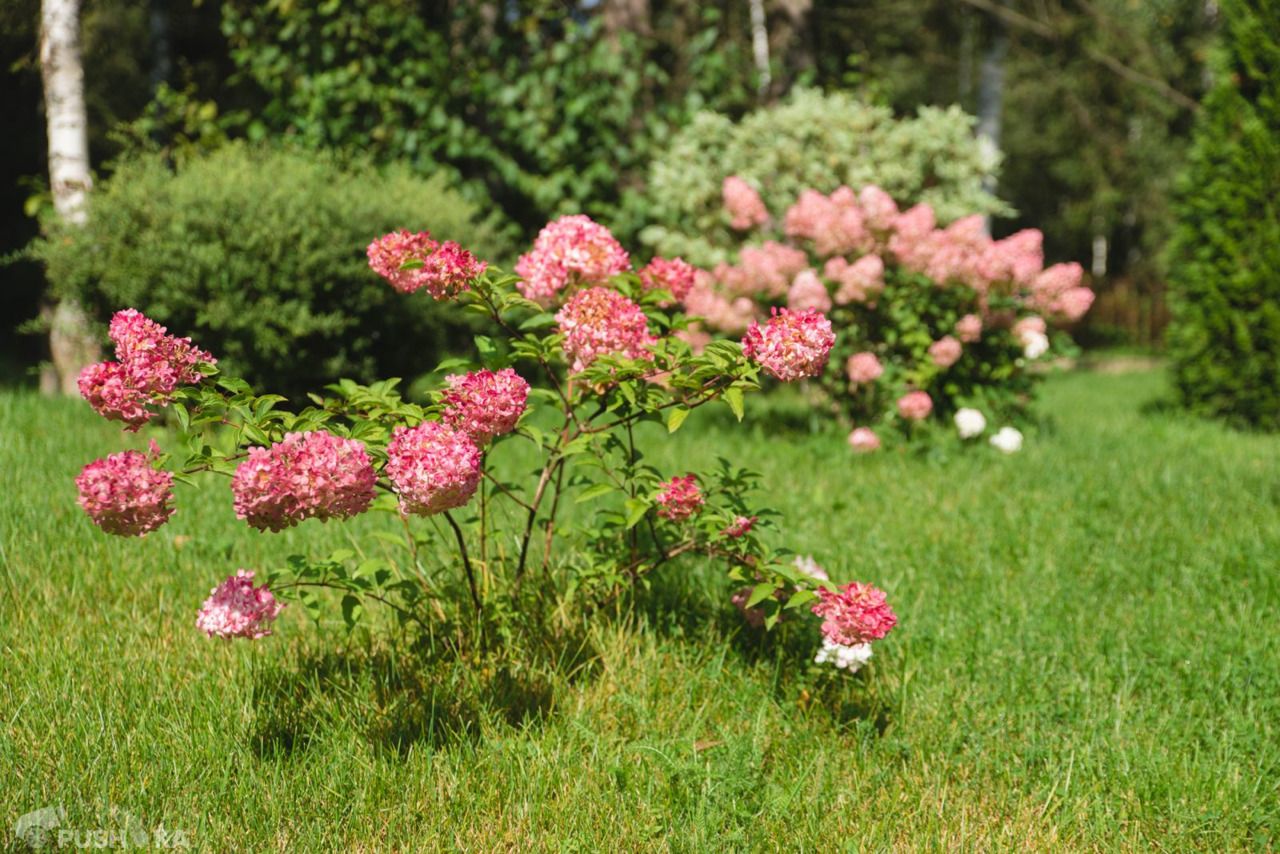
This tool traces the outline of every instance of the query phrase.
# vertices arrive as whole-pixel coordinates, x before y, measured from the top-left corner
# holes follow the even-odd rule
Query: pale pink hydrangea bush
[[[786,382],[823,375],[836,337],[821,307],[777,308],[767,320],[743,323],[741,342],[712,340],[695,353],[688,340],[698,334],[677,301],[696,302],[705,275],[679,259],[653,259],[636,273],[626,252],[604,227],[581,215],[549,223],[517,267],[520,276],[503,276],[456,244],[437,242],[424,232],[397,231],[370,242],[369,268],[407,298],[455,300],[487,317],[491,333],[475,338],[479,364],[455,364],[423,403],[403,400],[391,379],[365,387],[344,379],[299,412],[217,371],[213,357],[131,310],[118,313],[111,326],[117,359],[86,371],[81,388],[95,409],[135,430],[164,409],[179,450],[172,459],[158,451],[126,451],[89,464],[76,480],[83,508],[103,531],[124,536],[152,533],[174,514],[173,481],[209,472],[230,478],[229,504],[248,529],[266,535],[297,526],[341,523],[359,516],[393,517],[375,542],[319,560],[301,555],[260,574],[241,568],[216,587],[197,613],[196,626],[211,637],[258,639],[269,634],[287,600],[314,618],[332,601],[352,626],[374,602],[462,655],[504,647],[489,640],[560,630],[573,605],[592,613],[656,571],[680,572],[682,555],[719,562],[734,582],[748,585],[741,603],[753,622],[770,629],[786,612],[794,617],[838,590],[825,573],[766,544],[767,514],[751,512],[755,475],[724,460],[706,470],[675,474],[643,463],[642,442],[679,429],[693,410],[720,402],[741,420],[746,394],[759,390],[762,374]],[[755,253],[753,276],[765,277],[781,295],[803,252],[778,244]],[[744,222],[760,224],[759,198],[727,185]],[[404,551],[388,552],[383,545],[392,531],[403,537]],[[531,478],[521,479],[531,455],[539,463]],[[824,286],[811,270],[809,288]]]
[[[745,181],[732,175],[724,183],[724,208],[735,229],[750,232],[734,263],[722,263],[696,280],[683,305],[711,328],[732,336],[747,328],[754,348],[757,327],[780,309],[821,312],[836,338],[820,382],[851,423],[865,430],[851,446],[860,451],[874,450],[890,433],[904,438],[932,436],[962,407],[978,407],[1000,422],[1021,418],[1038,374],[1028,367],[1073,347],[1064,331],[1051,332],[1048,326],[1067,327],[1083,318],[1094,298],[1077,263],[1045,265],[1041,232],[1028,228],[1001,239],[989,238],[977,214],[940,226],[932,209],[924,204],[904,209],[880,187],[841,187],[829,194],[806,189],[780,217],[771,216]],[[931,408],[897,405],[912,390],[928,396]],[[811,374],[786,368],[787,379]],[[784,376],[764,362],[774,376]]]

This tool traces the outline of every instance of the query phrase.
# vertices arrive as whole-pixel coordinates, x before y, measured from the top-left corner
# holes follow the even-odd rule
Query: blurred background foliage
[[[1087,343],[1157,345],[1165,327],[1163,249],[1173,229],[1173,186],[1185,159],[1198,102],[1211,82],[1206,59],[1220,12],[1210,0],[639,0],[459,2],[403,0],[83,0],[82,21],[92,154],[100,182],[145,154],[178,168],[235,140],[311,153],[336,169],[387,168],[399,180],[435,175],[474,207],[492,251],[511,253],[555,214],[581,210],[601,219],[633,247],[643,231],[658,243],[663,228],[690,231],[705,214],[707,177],[693,169],[682,183],[681,155],[703,130],[747,126],[826,94],[876,116],[933,116],[941,128],[953,113],[920,110],[956,106],[998,132],[1002,166],[988,181],[997,235],[1031,225],[1044,229],[1049,260],[1081,259],[1092,272],[1101,297],[1080,337]],[[0,212],[4,252],[17,252],[37,234],[45,164],[40,82],[36,50],[39,0],[0,0],[0,44],[6,77],[0,96],[8,131],[0,136]],[[1,268],[3,313],[16,324],[34,316],[47,283],[40,263],[30,259]],[[4,359],[26,365],[43,357],[39,336],[5,334]],[[790,140],[831,134],[841,121],[818,111],[797,118]],[[763,10],[767,65],[753,47],[752,5]],[[988,171],[979,158],[958,183]]]

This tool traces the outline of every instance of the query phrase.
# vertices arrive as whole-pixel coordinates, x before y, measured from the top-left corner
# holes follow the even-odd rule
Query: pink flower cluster
[[[1094,300],[1094,291],[1081,285],[1083,271],[1078,263],[1056,264],[1046,269],[1036,277],[1032,290],[1034,307],[1046,314],[1060,318],[1067,322],[1076,322],[1088,311]]]
[[[916,390],[903,395],[897,402],[897,409],[900,416],[909,421],[921,421],[925,419],[932,413],[933,403],[927,392]]]
[[[966,314],[955,323],[955,332],[958,339],[963,343],[974,343],[980,340],[984,326],[982,318],[976,314]]]
[[[825,638],[836,644],[851,645],[866,643],[885,637],[897,622],[897,617],[886,601],[886,594],[873,586],[852,581],[836,592],[820,587],[817,591],[819,601],[812,606],[812,612],[823,619],[821,630]]]
[[[660,484],[660,490],[656,497],[658,515],[672,521],[682,521],[696,514],[704,504],[704,498],[698,485],[696,476],[691,474],[682,477],[676,476]]]
[[[801,312],[775,308],[771,317],[763,326],[753,321],[742,339],[744,355],[760,364],[776,377],[785,382],[819,375],[824,368],[835,340],[830,322],[823,314],[812,310]]]
[[[787,211],[784,220],[784,232],[793,239],[812,241],[816,253],[822,257],[869,251],[874,247],[874,239],[857,196],[849,187],[842,186],[828,196],[814,190],[803,190],[796,203]]]
[[[739,515],[734,518],[733,522],[722,531],[723,536],[733,539],[741,538],[751,531],[755,524],[758,520],[758,516],[745,516]]]
[[[650,334],[645,315],[639,306],[617,291],[602,287],[595,287],[577,292],[554,316],[564,337],[563,348],[566,355],[572,362],[571,370],[576,373],[582,371],[600,357],[613,355],[633,359],[642,359],[649,355],[647,348],[657,340]]]
[[[806,269],[796,276],[788,293],[788,308],[794,311],[814,310],[825,313],[832,308],[833,303],[825,285],[813,269]]]
[[[709,275],[701,274],[695,280],[695,285],[683,301],[685,309],[689,314],[703,319],[713,328],[730,332],[739,332],[744,331],[757,314],[754,302],[749,297],[741,296],[732,299],[717,291]]]
[[[873,382],[882,376],[884,370],[880,361],[874,353],[868,351],[854,354],[846,361],[846,374],[851,384],[856,385],[862,385]]]
[[[306,519],[350,518],[367,510],[375,496],[376,473],[363,443],[323,431],[288,433],[270,448],[256,447],[249,449],[247,458],[237,467],[232,483],[236,516],[259,530],[281,531]]]
[[[647,290],[665,290],[671,293],[676,300],[684,300],[694,286],[697,269],[680,258],[668,259],[656,257],[638,273],[643,287]]]
[[[258,639],[271,634],[270,625],[277,617],[284,607],[265,585],[253,587],[255,572],[240,569],[211,591],[211,595],[203,604],[197,616],[196,627],[211,637]]]
[[[397,290],[403,293],[412,293],[425,288],[435,299],[450,299],[469,289],[474,281],[482,275],[487,268],[487,264],[453,241],[438,242],[426,231],[414,233],[402,229],[385,235],[371,242],[367,248],[367,255],[370,268],[385,279]],[[406,269],[405,264],[415,265]]]
[[[929,356],[936,366],[943,369],[949,368],[959,360],[963,352],[963,346],[957,338],[947,335],[933,342],[928,349]]]
[[[496,437],[511,432],[525,410],[531,386],[510,367],[496,372],[486,369],[461,375],[451,375],[446,378],[448,386],[441,397],[444,404],[442,417],[445,422],[467,434],[478,447],[483,447]]]
[[[163,525],[173,514],[172,473],[154,468],[155,446],[152,442],[151,455],[132,450],[114,454],[86,465],[75,480],[79,495],[79,503],[97,526],[107,533],[125,536],[142,536]]]
[[[763,295],[769,298],[778,298],[786,295],[795,276],[808,268],[809,264],[805,251],[774,241],[767,241],[758,246],[747,246],[740,249],[738,266],[719,264],[713,272],[713,277],[729,295],[749,296]]]
[[[571,283],[587,285],[603,284],[611,277],[632,268],[628,254],[608,229],[583,214],[562,217],[543,226],[531,251],[518,258],[514,271],[523,279],[516,285],[525,297],[532,300],[549,301]]]
[[[851,264],[843,257],[838,256],[829,259],[824,266],[824,274],[827,278],[836,282],[838,286],[835,296],[835,303],[841,305],[872,302],[883,290],[885,286],[884,278],[885,266],[880,256],[875,254],[866,254]]]
[[[881,449],[881,441],[875,432],[867,427],[856,427],[849,435],[847,440],[851,448],[858,453],[868,453]]]
[[[730,176],[725,179],[722,185],[722,197],[725,210],[729,213],[731,220],[731,227],[737,230],[743,231],[768,222],[769,214],[765,204],[756,190],[742,178],[738,176]]]
[[[198,383],[202,377],[200,365],[216,365],[216,360],[209,354],[194,346],[189,338],[180,338],[167,334],[167,329],[132,308],[115,313],[110,323],[109,334],[115,345],[117,359],[88,366],[78,376],[78,386],[81,394],[99,414],[106,418],[125,422],[127,429],[136,430],[155,415],[146,407],[167,405],[178,386]]]
[[[475,493],[482,475],[480,450],[467,434],[442,422],[425,422],[415,427],[396,427],[387,448],[388,459],[385,470],[400,498],[402,514],[431,515],[465,505]]]

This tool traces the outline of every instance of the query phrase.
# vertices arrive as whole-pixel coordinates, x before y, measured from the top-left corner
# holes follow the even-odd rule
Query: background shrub
[[[857,187],[876,183],[905,205],[928,201],[943,223],[974,213],[1010,213],[1009,207],[984,190],[983,180],[995,174],[1000,156],[983,152],[973,133],[974,119],[959,108],[921,107],[913,118],[897,119],[889,108],[869,104],[852,95],[800,89],[783,103],[753,111],[736,124],[724,115],[704,111],[674,137],[669,148],[651,164],[647,192],[651,225],[643,231],[640,238],[662,256],[681,256],[703,267],[726,261],[741,240],[728,229],[728,219],[722,209],[721,188],[724,177],[738,174],[756,187],[770,211],[784,212],[805,188],[828,193],[843,185]]]
[[[449,188],[441,176],[424,180],[401,168],[345,167],[329,156],[235,144],[182,162],[175,170],[156,154],[133,155],[120,163],[114,174],[94,191],[88,226],[68,231],[48,222],[48,236],[33,244],[34,254],[45,262],[51,283],[60,293],[78,295],[101,320],[120,307],[133,306],[217,355],[228,371],[240,373],[257,386],[269,385],[293,396],[344,376],[370,381],[376,375],[415,376],[463,338],[465,322],[457,310],[426,299],[404,300],[368,270],[364,247],[375,237],[394,228],[428,229],[440,239],[455,239],[489,260],[504,254],[496,220]]]
[[[1195,412],[1228,418],[1243,425],[1280,429],[1280,204],[1275,193],[1280,185],[1280,3],[1269,0],[1232,0],[1223,4],[1226,24],[1216,86],[1206,99],[1195,135],[1178,210],[1180,222],[1173,246],[1171,293],[1173,323],[1168,334],[1176,387],[1184,404]]]

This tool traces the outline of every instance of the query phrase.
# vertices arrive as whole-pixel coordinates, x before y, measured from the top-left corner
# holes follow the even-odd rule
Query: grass
[[[84,462],[121,447],[122,439],[80,404],[6,391],[0,398],[0,562],[0,827],[37,807],[64,806],[66,827],[99,827],[112,806],[150,827],[182,828],[195,849],[370,850],[416,848],[615,850],[658,849],[1271,849],[1280,826],[1280,443],[1142,406],[1162,393],[1157,374],[1077,374],[1051,378],[1043,398],[1044,426],[1021,454],[851,457],[837,434],[781,429],[759,420],[729,431],[714,414],[655,447],[671,466],[715,450],[763,471],[791,547],[813,554],[838,577],[871,580],[887,589],[903,620],[868,670],[837,690],[813,691],[801,658],[744,634],[715,584],[674,584],[703,622],[633,612],[593,630],[589,668],[549,670],[534,687],[505,685],[476,672],[472,696],[449,696],[440,680],[386,649],[368,649],[337,634],[321,640],[297,613],[287,613],[278,635],[257,644],[214,644],[193,630],[194,610],[211,585],[236,566],[264,566],[293,551],[323,552],[343,542],[345,528],[310,523],[278,536],[258,536],[233,519],[226,487],[181,490],[175,521],[141,543],[99,535],[76,507],[71,479]]]

